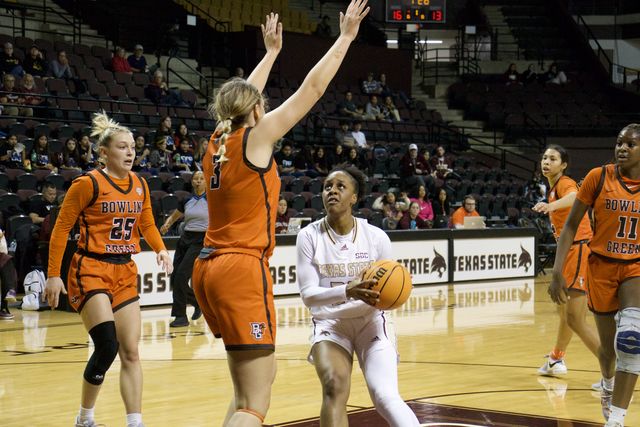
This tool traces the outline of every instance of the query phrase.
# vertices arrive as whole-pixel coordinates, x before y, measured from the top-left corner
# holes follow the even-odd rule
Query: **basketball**
[[[380,292],[379,301],[374,306],[381,310],[392,310],[397,308],[406,302],[410,295],[412,290],[412,282],[410,273],[404,266],[397,262],[392,260],[381,260],[376,262],[363,272],[362,277],[363,280],[377,280],[377,284],[372,289],[376,290]]]

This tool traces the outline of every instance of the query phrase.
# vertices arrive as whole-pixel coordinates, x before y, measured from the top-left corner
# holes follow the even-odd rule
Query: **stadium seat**
[[[30,190],[37,190],[38,183],[38,179],[35,174],[26,173],[17,177],[17,182],[16,189],[19,190],[23,189]]]
[[[45,178],[45,182],[51,183],[54,184],[57,190],[64,190],[65,186],[65,182],[67,181],[63,175],[51,173]]]

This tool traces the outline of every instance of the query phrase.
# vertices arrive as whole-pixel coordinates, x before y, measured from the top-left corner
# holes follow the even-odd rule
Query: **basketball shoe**
[[[93,420],[88,420],[80,421],[80,417],[78,416],[77,415],[75,423],[75,427],[103,427],[106,425],[102,424],[98,424]]]
[[[563,375],[567,374],[567,368],[565,364],[563,359],[555,360],[549,355],[546,356],[547,359],[543,366],[538,369],[538,374],[541,375],[551,376],[556,375]]]
[[[602,378],[601,380],[597,382],[592,384],[591,387],[592,390],[599,392],[602,390]]]
[[[608,421],[611,410],[610,408],[612,401],[613,390],[608,389],[601,383],[600,400],[601,398],[602,413],[606,421]]]
[[[608,421],[605,425],[604,427],[623,427],[625,426],[621,423],[617,421]]]

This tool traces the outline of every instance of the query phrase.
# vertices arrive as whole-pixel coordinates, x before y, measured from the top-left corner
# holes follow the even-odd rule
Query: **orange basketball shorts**
[[[588,242],[581,242],[572,245],[567,255],[563,269],[563,277],[564,277],[567,289],[579,291],[583,293],[587,293],[587,282],[588,258],[591,252],[588,246]]]
[[[108,295],[111,301],[112,310],[115,311],[139,299],[137,288],[137,266],[133,260],[125,264],[116,264],[103,261],[76,253],[72,258],[67,278],[68,285],[67,289],[70,305],[79,313],[88,299],[98,293],[104,293]]]
[[[590,310],[596,314],[613,314],[619,310],[619,304],[618,291],[619,285],[628,279],[640,277],[640,262],[634,262],[628,263],[612,261],[592,253],[589,259],[587,284],[588,282],[588,305]]]
[[[204,259],[195,259],[192,279],[192,285],[199,305],[212,332],[223,339],[227,351],[244,350],[275,350],[276,324],[272,280],[267,263],[251,255],[232,253],[226,253]]]

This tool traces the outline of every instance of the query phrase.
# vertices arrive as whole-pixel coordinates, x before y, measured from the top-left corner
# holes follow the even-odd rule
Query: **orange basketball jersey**
[[[240,128],[228,135],[225,145],[228,161],[221,164],[215,162],[219,145],[218,134],[212,136],[202,161],[204,174],[207,185],[207,196],[209,215],[209,224],[204,243],[205,246],[219,249],[242,249],[242,252],[252,254],[260,258],[264,257],[269,258],[275,245],[275,226],[280,186],[280,182],[275,164],[272,158],[268,167],[260,168],[251,164],[246,157],[245,150],[247,139],[252,128]]]
[[[623,261],[640,261],[640,244],[638,239],[640,216],[640,181],[633,181],[622,177],[616,165],[611,164],[598,168],[592,169],[586,177],[577,197],[582,202],[593,207],[594,227],[594,234],[590,246],[592,252],[605,257]]]
[[[550,190],[548,200],[550,204],[570,193],[574,192],[578,193],[578,187],[576,182],[569,177],[563,175]],[[549,215],[553,230],[554,236],[558,239],[560,235],[572,207],[569,207],[551,212]],[[591,239],[593,234],[591,228],[588,216],[586,213],[579,225],[574,241],[578,241]]]
[[[79,217],[80,233],[78,248],[87,252],[102,254],[130,254],[140,252],[139,222],[148,193],[146,183],[138,176],[130,171],[128,188],[122,189],[107,175],[98,168],[77,179],[92,179],[94,192],[92,202],[81,213]]]

